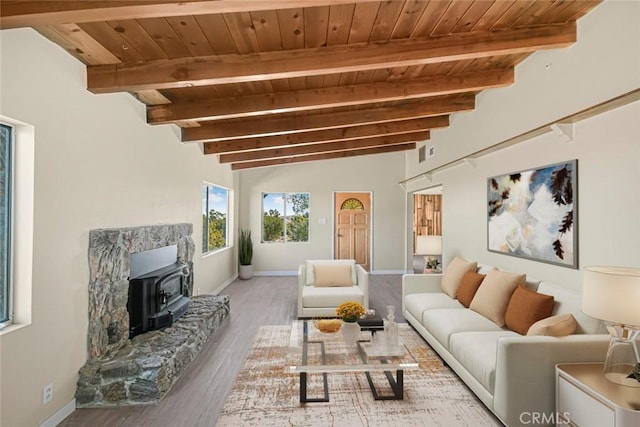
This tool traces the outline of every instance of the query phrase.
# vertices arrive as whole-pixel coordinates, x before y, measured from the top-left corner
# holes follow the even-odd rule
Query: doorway
[[[411,255],[413,259],[413,269],[414,273],[423,273],[426,263],[425,256],[435,259],[441,264],[442,260],[442,250],[441,246],[442,242],[442,185],[414,192],[413,195],[413,211]],[[435,253],[420,253],[425,251],[424,246],[424,240],[422,236],[438,236],[440,241],[440,248],[433,251]],[[417,244],[420,239],[423,239],[422,245]]]
[[[360,264],[365,270],[370,271],[371,197],[371,192],[334,192],[334,259],[355,259],[357,264]]]

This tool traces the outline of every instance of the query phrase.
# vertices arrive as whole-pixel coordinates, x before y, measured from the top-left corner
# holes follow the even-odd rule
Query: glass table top
[[[386,350],[383,344],[383,332],[375,332],[379,337],[372,342],[372,332],[361,331],[359,341],[354,345],[348,345],[344,342],[341,332],[331,333],[323,333],[318,331],[310,320],[296,320],[292,325],[289,347],[293,357],[289,359],[293,364],[287,367],[288,373],[337,372],[357,372],[410,370],[419,368],[415,358],[403,343],[391,353]]]

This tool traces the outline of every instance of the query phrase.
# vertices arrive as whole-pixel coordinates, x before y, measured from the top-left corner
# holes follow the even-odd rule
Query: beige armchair
[[[308,260],[304,265],[300,265],[298,271],[298,285],[297,314],[298,318],[305,317],[335,316],[335,310],[341,304],[348,301],[359,301],[367,310],[369,306],[369,288],[368,284],[369,274],[362,266],[355,264],[355,260]]]

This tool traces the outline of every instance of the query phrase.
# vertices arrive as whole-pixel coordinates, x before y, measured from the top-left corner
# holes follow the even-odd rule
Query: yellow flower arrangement
[[[357,302],[350,301],[342,304],[336,309],[336,314],[345,322],[355,322],[361,317],[365,314],[365,309],[361,304]]]

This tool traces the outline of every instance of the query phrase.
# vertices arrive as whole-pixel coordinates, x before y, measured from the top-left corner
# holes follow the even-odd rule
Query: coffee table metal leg
[[[305,373],[300,373],[300,402],[303,403],[307,402],[307,374]]]
[[[307,398],[307,372],[300,372],[300,403],[317,402],[329,402],[328,384],[328,380],[327,373],[323,373],[323,385],[324,397],[320,398]]]
[[[393,392],[393,395],[382,396],[378,394],[372,379],[370,372],[365,372],[369,385],[375,400],[403,400],[403,370],[401,369],[396,370],[396,378],[394,378],[391,371],[384,371],[385,374]],[[367,341],[359,341],[358,344],[359,351],[362,361],[366,363],[366,354],[361,344],[361,343]],[[388,362],[383,358],[380,363],[385,364]]]
[[[393,374],[389,371],[384,371],[385,374],[393,392],[393,395],[380,395],[377,391],[372,379],[370,372],[365,372],[369,385],[375,400],[403,400],[403,370],[396,370],[396,378],[393,378]]]
[[[300,372],[300,403],[315,402],[329,402],[328,381],[327,373],[323,373],[323,381],[324,397],[320,398],[307,398],[307,372]],[[303,364],[306,365],[307,363],[308,352],[307,354],[309,344],[319,344],[321,348],[322,363],[326,364],[326,354],[323,341],[307,341],[306,334],[303,347]]]

